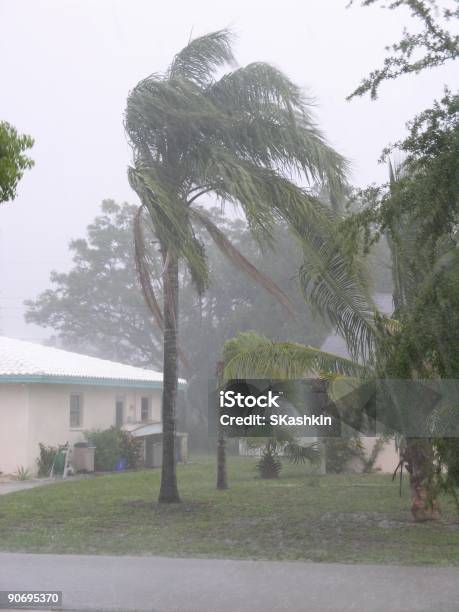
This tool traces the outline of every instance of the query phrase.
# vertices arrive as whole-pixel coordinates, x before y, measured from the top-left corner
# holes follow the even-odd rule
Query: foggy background
[[[345,98],[370,71],[380,66],[385,55],[384,46],[399,40],[404,24],[413,30],[415,25],[402,10],[388,11],[375,7],[363,9],[358,4],[346,10],[347,0],[222,1],[208,0],[158,2],[137,0],[0,0],[2,76],[0,102],[0,118],[13,124],[19,132],[29,134],[36,140],[30,155],[37,165],[20,181],[17,200],[0,207],[0,334],[36,341],[50,336],[46,330],[23,322],[23,299],[33,298],[49,285],[50,270],[66,271],[70,267],[69,240],[85,236],[85,228],[99,212],[103,198],[136,203],[136,197],[128,186],[126,168],[131,156],[123,130],[123,114],[128,91],[144,76],[165,69],[173,56],[192,37],[230,25],[238,35],[235,51],[240,64],[263,60],[278,66],[317,100],[316,117],[332,145],[352,162],[352,184],[359,186],[386,181],[387,168],[377,163],[383,146],[404,136],[404,123],[441,96],[443,83],[452,80],[454,67],[449,65],[382,85],[379,100],[373,103],[367,98],[346,102]]]

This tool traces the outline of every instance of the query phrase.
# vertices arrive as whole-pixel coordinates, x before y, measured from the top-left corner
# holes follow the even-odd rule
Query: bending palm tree
[[[232,38],[230,31],[223,30],[193,40],[176,55],[166,73],[152,75],[139,83],[128,96],[125,127],[133,149],[133,164],[128,170],[129,180],[150,220],[161,249],[163,264],[162,278],[164,301],[162,312],[154,294],[142,239],[140,212],[136,224],[136,244],[139,275],[146,300],[158,324],[164,331],[163,434],[163,464],[159,501],[179,502],[175,470],[175,399],[177,387],[178,323],[178,285],[179,263],[184,262],[189,269],[199,292],[204,292],[208,279],[208,269],[203,245],[194,234],[194,224],[204,227],[227,257],[291,311],[290,301],[277,286],[248,262],[231,244],[198,203],[201,196],[212,193],[222,202],[241,207],[256,241],[273,247],[273,229],[278,220],[284,220],[314,259],[317,249],[331,242],[333,219],[329,210],[307,190],[293,182],[292,177],[297,176],[304,182],[325,185],[334,198],[338,197],[344,181],[345,164],[342,158],[328,146],[311,119],[306,101],[301,92],[282,72],[265,63],[255,63],[235,70],[215,80],[216,71],[234,62],[231,46]]]

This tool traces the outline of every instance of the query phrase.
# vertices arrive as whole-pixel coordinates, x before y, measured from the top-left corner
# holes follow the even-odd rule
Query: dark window
[[[82,426],[82,400],[81,395],[77,394],[72,394],[70,397],[70,428],[78,428]]]
[[[141,400],[141,420],[142,422],[147,421],[150,419],[150,401],[148,397],[142,397]]]
[[[115,424],[118,428],[122,426],[124,421],[124,399],[117,399],[116,402],[116,407]]]

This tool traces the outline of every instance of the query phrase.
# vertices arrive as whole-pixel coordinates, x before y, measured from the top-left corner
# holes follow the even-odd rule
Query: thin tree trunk
[[[437,498],[433,476],[434,465],[433,462],[433,451],[431,442],[427,439],[415,438],[406,438],[406,450],[403,455],[406,463],[406,468],[409,474],[412,504],[411,509],[412,515],[415,521],[419,522],[439,519],[441,514],[439,502]]]
[[[224,433],[224,429],[220,421],[222,411],[219,406],[217,409],[217,429],[218,433],[217,450],[217,490],[224,490],[228,488],[226,465],[226,441]],[[220,383],[222,376],[224,364],[220,360],[217,364],[217,372],[216,370],[217,381]]]
[[[177,484],[176,469],[176,402],[178,382],[178,262],[176,256],[170,254],[165,259],[165,269],[163,275],[164,297],[164,338],[162,411],[163,443],[161,483],[158,502],[169,503],[175,503],[180,502]]]
[[[228,488],[226,465],[226,440],[223,432],[223,428],[219,423],[218,428],[218,436],[217,459],[217,490],[224,490]]]

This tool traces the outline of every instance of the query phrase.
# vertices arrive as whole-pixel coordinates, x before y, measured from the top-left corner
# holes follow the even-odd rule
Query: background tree
[[[230,260],[290,309],[285,294],[238,253],[197,202],[202,195],[213,193],[221,202],[239,205],[243,211],[251,231],[260,244],[273,245],[273,228],[282,219],[308,245],[313,256],[316,246],[309,237],[330,228],[329,215],[322,203],[309,192],[291,180],[295,176],[328,184],[331,193],[338,194],[343,185],[344,165],[342,158],[327,145],[311,119],[306,101],[300,90],[280,71],[264,63],[254,63],[227,74],[216,80],[216,71],[234,62],[230,32],[224,30],[195,39],[177,54],[166,73],[152,75],[139,83],[129,95],[126,113],[126,130],[133,147],[133,165],[129,170],[129,179],[151,221],[153,230],[159,242],[163,263],[163,313],[146,283],[147,268],[142,265],[141,235],[137,231],[137,251],[144,292],[160,326],[164,330],[163,441],[163,459],[160,501],[174,502],[179,500],[175,469],[175,399],[177,390],[178,318],[178,282],[180,262],[186,263],[199,293],[203,293],[208,281],[208,269],[204,249],[194,230],[195,225],[203,226]]]
[[[349,95],[347,99],[363,95],[369,92],[372,99],[376,99],[379,87],[383,81],[395,79],[404,74],[418,73],[426,69],[441,65],[448,61],[455,60],[459,55],[459,35],[450,32],[439,19],[440,14],[444,22],[459,17],[459,0],[453,0],[448,7],[439,8],[437,3],[433,0],[394,0],[388,4],[384,3],[382,7],[392,9],[406,7],[410,9],[411,13],[420,23],[422,28],[420,32],[410,33],[405,29],[401,40],[385,49],[393,53],[385,58],[382,68],[374,71]],[[368,6],[381,3],[381,0],[364,0],[361,6]],[[349,4],[353,4],[356,0],[352,0]]]
[[[24,153],[33,146],[34,140],[29,136],[18,134],[17,130],[7,122],[0,122],[0,203],[12,200],[16,197],[16,191],[17,185],[22,177],[25,170],[31,168],[34,162]]]
[[[458,97],[446,91],[445,97],[408,124],[408,137],[383,151],[384,160],[396,149],[405,156],[400,173],[391,168],[391,180],[385,185],[364,190],[357,198],[361,209],[355,213],[356,201],[352,201],[353,213],[343,224],[342,232],[350,261],[358,254],[364,254],[383,237],[387,240],[391,255],[395,322],[385,318],[373,308],[372,321],[362,321],[361,312],[370,310],[370,304],[365,308],[366,297],[355,288],[347,310],[342,307],[340,294],[327,289],[307,258],[299,271],[306,296],[330,321],[345,338],[354,362],[345,364],[306,346],[283,344],[267,345],[250,354],[243,354],[228,367],[230,373],[242,376],[264,371],[267,376],[276,371],[287,377],[301,377],[305,372],[312,371],[359,377],[359,361],[378,378],[412,379],[451,377],[457,379],[457,328],[451,324],[457,312],[458,242],[459,156]],[[409,472],[412,495],[412,513],[416,520],[438,517],[437,494],[442,487],[454,493],[455,480],[449,477],[450,472],[457,474],[457,440],[439,437],[441,429],[432,428],[430,437],[405,439],[402,452],[402,462]],[[396,57],[386,63],[387,70],[372,74],[352,96],[371,91],[374,95],[381,81],[411,70],[408,65],[399,73],[390,71],[390,66],[404,66]],[[451,435],[457,428],[457,405],[442,405],[442,414],[431,414],[437,428],[443,416]],[[427,6],[422,2],[394,2],[391,7],[407,4],[418,14],[424,14],[426,27],[430,24],[431,13],[421,13]],[[412,39],[413,46],[393,48],[411,57],[417,43],[429,46],[426,38]],[[454,56],[438,54],[417,67],[435,66]],[[324,250],[319,251],[323,262],[334,267],[333,257]],[[357,305],[359,310],[350,331],[349,324]],[[442,471],[443,465],[450,466],[445,481]],[[447,40],[436,28],[432,34]],[[457,16],[457,11],[449,13],[447,17]]]
[[[405,155],[401,176],[397,177],[392,172],[391,183],[378,190],[367,190],[368,202],[357,223],[368,238],[374,228],[374,241],[386,234],[391,250],[393,265],[395,316],[401,320],[402,327],[384,342],[385,354],[381,360],[387,375],[406,377],[457,377],[457,338],[454,331],[454,318],[457,311],[457,286],[452,279],[457,277],[457,244],[459,160],[458,97],[446,90],[444,98],[422,113],[409,126],[409,137],[384,151],[383,159],[395,148]],[[385,80],[396,78],[402,74],[432,68],[457,58],[459,54],[459,36],[446,29],[443,23],[459,18],[459,4],[456,0],[441,11],[435,1],[398,0],[390,4],[389,9],[407,5],[424,26],[422,32],[413,35],[405,31],[402,40],[391,48],[393,55],[386,58],[383,69],[371,73],[350,96],[362,95],[369,91],[374,99],[380,84]],[[434,440],[407,440],[404,456],[410,475],[414,499],[413,506],[419,508],[419,516],[430,515],[422,498],[432,498],[433,492],[426,496],[425,485],[439,480],[450,492],[454,492],[454,480],[448,476],[457,469],[459,446],[455,438],[438,438]],[[449,466],[447,479],[443,481],[442,467]],[[364,0],[363,5],[373,4],[378,0]],[[438,18],[441,13],[443,24]]]
[[[134,248],[132,242],[132,225],[136,207],[128,204],[119,205],[111,200],[105,200],[102,204],[102,213],[87,227],[87,237],[71,241],[68,247],[73,254],[73,268],[67,273],[51,272],[50,280],[52,287],[42,293],[34,300],[26,300],[26,321],[55,330],[54,342],[67,349],[138,366],[159,365],[161,360],[161,337],[145,306],[135,274]]]
[[[298,315],[287,318],[283,306],[268,298],[256,283],[252,282],[224,256],[202,227],[197,229],[197,235],[205,246],[210,274],[209,285],[204,296],[197,296],[189,272],[182,266],[179,279],[182,301],[179,315],[182,345],[191,367],[180,373],[188,378],[186,396],[186,412],[179,414],[180,427],[190,433],[190,444],[193,449],[208,450],[209,442],[207,419],[208,381],[213,378],[223,343],[240,331],[253,330],[274,340],[303,338],[312,345],[321,345],[329,328],[318,318],[313,319],[301,296],[296,278],[291,274],[301,263],[301,249],[281,224],[273,230],[277,251],[262,252],[242,219],[225,217],[217,207],[207,211],[213,222],[218,225],[234,246],[262,272],[271,277],[287,296]],[[136,206],[104,200],[101,212],[88,227],[86,237],[71,242],[69,247],[73,254],[74,265],[68,273],[52,272],[50,278],[51,287],[32,300],[26,300],[26,321],[55,331],[49,341],[65,349],[144,367],[161,368],[162,352],[160,331],[145,304],[135,275],[134,248],[132,241],[132,229]],[[148,241],[152,266],[160,273],[162,262],[152,236]],[[162,295],[159,282],[155,287],[158,296]]]
[[[355,243],[356,230],[365,236],[364,246],[385,234],[388,238],[392,255],[394,283],[394,316],[400,324],[388,334],[384,334],[378,347],[376,365],[380,377],[400,379],[459,379],[458,356],[459,338],[455,321],[458,311],[459,250],[458,245],[459,197],[459,124],[458,119],[459,97],[446,93],[442,101],[418,116],[409,126],[409,136],[395,147],[406,155],[398,178],[393,173],[390,183],[378,189],[366,189],[367,202],[362,211],[352,217],[348,223],[354,228],[350,235],[350,242]],[[454,438],[459,436],[458,407],[447,402],[441,405],[441,411],[431,415],[435,424],[430,435],[423,438],[406,437],[403,447],[402,460],[409,472],[413,502],[413,514],[420,519],[438,516],[436,498],[439,488],[446,488],[454,494],[454,482],[444,478],[440,466],[457,464],[451,449],[459,450]],[[389,155],[394,148],[388,148],[384,155]],[[445,440],[444,435],[451,439],[452,443]]]

